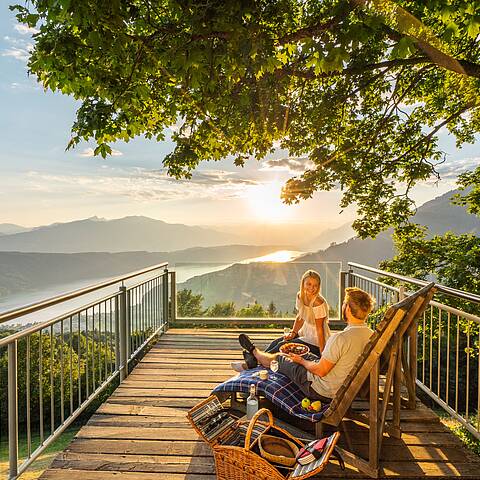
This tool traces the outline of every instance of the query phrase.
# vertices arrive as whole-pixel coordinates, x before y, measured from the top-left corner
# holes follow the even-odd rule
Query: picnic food
[[[308,346],[298,343],[286,343],[282,345],[281,345],[280,349],[281,353],[287,354],[291,354],[291,353],[299,355],[303,355],[307,354],[310,350]]]
[[[309,407],[311,403],[309,399],[308,398],[304,398],[301,403],[302,408],[304,409],[308,409],[308,407]]]
[[[316,413],[314,412],[319,412],[322,406],[322,404],[319,400],[311,402],[312,401],[308,398],[306,397],[302,400],[301,405],[302,409],[311,412]]]

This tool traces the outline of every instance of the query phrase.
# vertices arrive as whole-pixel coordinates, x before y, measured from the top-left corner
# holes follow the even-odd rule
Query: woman
[[[269,353],[275,353],[280,351],[281,345],[292,341],[307,345],[312,353],[320,357],[326,342],[330,335],[330,329],[328,325],[328,313],[329,307],[324,297],[320,294],[321,282],[321,278],[317,271],[311,270],[307,270],[303,275],[300,282],[300,289],[296,297],[296,307],[297,313],[292,330],[283,336],[275,340],[264,350]],[[254,368],[257,363],[255,358],[252,353],[254,346],[250,339],[244,334],[239,335],[239,341],[244,350],[243,355],[246,362],[233,362],[231,365],[234,370],[238,371],[242,371],[247,368]]]
[[[269,353],[275,353],[280,351],[281,345],[293,341],[309,346],[311,352],[320,357],[327,340],[330,336],[330,329],[328,325],[328,305],[324,297],[320,294],[321,284],[321,278],[317,271],[312,270],[308,270],[303,274],[300,284],[300,289],[296,297],[296,305],[297,315],[292,330],[283,336],[275,340],[264,350]]]

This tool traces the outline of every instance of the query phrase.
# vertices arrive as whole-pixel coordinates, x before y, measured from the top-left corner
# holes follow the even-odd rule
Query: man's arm
[[[289,354],[289,358],[296,363],[298,363],[305,367],[306,369],[315,375],[323,377],[329,373],[336,364],[332,362],[323,357],[317,362],[305,360],[302,356],[294,354]]]
[[[326,317],[321,317],[323,318],[315,318],[316,331],[318,340],[318,344],[320,352],[323,352],[325,345],[324,326],[325,320],[326,322]]]

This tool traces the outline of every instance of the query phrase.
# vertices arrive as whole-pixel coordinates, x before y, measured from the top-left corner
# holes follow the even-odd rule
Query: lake
[[[182,283],[194,277],[225,269],[235,263],[268,262],[288,262],[304,253],[299,251],[290,251],[282,250],[268,255],[226,263],[199,262],[193,263],[173,263],[168,265],[170,269],[175,270],[177,283]],[[5,312],[36,303],[46,299],[77,290],[106,280],[109,278],[93,278],[76,282],[53,286],[32,292],[26,292],[16,295],[11,295],[0,300],[0,312]],[[42,322],[70,312],[99,298],[117,292],[119,285],[117,284],[83,296],[77,299],[66,302],[23,317],[19,319],[4,323],[1,325],[18,324],[28,324]]]

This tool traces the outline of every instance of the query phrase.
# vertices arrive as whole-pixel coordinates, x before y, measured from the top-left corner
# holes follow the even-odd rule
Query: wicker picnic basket
[[[188,412],[187,417],[195,430],[213,448],[217,478],[219,480],[302,480],[312,476],[321,471],[325,466],[338,438],[339,433],[332,435],[332,440],[323,460],[314,462],[308,466],[303,466],[298,465],[294,468],[287,468],[281,465],[271,463],[265,458],[261,456],[259,445],[259,436],[267,433],[288,440],[300,448],[304,446],[302,442],[285,430],[275,425],[272,413],[267,408],[260,409],[250,421],[238,420],[231,416],[224,415],[225,411],[218,399],[213,395],[194,407]],[[223,420],[213,428],[208,427],[220,416],[223,415]],[[262,415],[267,415],[268,422],[259,421]],[[208,420],[202,423],[204,419]]]

